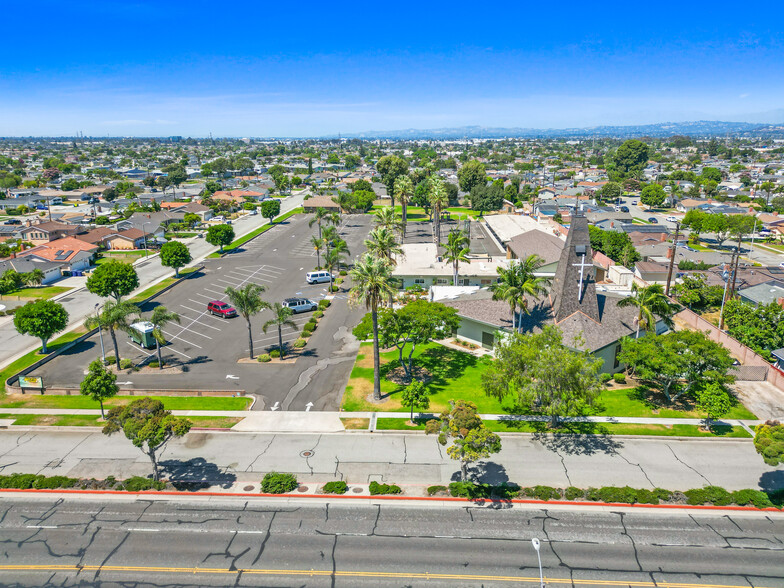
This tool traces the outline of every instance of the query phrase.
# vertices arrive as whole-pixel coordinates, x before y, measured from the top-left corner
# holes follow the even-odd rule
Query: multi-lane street
[[[549,586],[726,587],[784,586],[784,518],[761,515],[633,511],[629,509],[595,510],[513,508],[506,504],[478,505],[401,506],[397,504],[319,503],[298,504],[266,500],[237,501],[90,499],[4,496],[0,514],[0,582],[5,586],[231,586],[475,586],[538,585],[539,579],[537,556],[530,539],[539,538],[545,583]]]

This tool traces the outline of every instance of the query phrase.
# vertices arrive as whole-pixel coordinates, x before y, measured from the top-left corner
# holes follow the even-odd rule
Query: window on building
[[[448,282],[448,280],[444,278],[438,278],[436,282],[438,284],[447,284]]]
[[[425,282],[426,281],[422,278],[416,278],[414,281],[415,284],[423,285]]]

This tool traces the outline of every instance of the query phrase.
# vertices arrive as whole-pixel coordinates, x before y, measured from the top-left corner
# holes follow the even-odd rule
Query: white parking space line
[[[258,276],[260,275],[266,278],[271,278],[276,279],[280,277],[280,274],[277,272],[270,272],[262,269],[258,269],[254,271],[248,270],[237,270],[233,272],[238,274],[244,278],[251,275],[254,276]]]
[[[225,292],[223,291],[216,290],[209,287],[204,287],[204,290],[215,293],[215,294],[224,295],[225,295]],[[210,300],[213,300],[215,298],[210,298]]]
[[[191,321],[188,327],[184,327],[184,331],[185,330],[189,332],[211,340],[213,338],[212,337],[202,333],[189,327],[193,325],[197,323],[197,319],[190,319]]]
[[[164,348],[164,349],[170,351],[171,351],[188,359],[192,359],[192,357],[186,354],[175,349],[170,345],[169,345]]]
[[[182,317],[195,323],[201,326],[209,328],[220,332],[221,330],[220,328],[201,322],[198,318],[194,318],[185,315],[181,315]],[[199,314],[201,311],[196,310],[185,306],[181,304],[180,306],[192,312]]]
[[[131,347],[143,353],[149,357],[155,355],[155,353],[152,353],[130,341],[126,341],[127,344]]]
[[[216,279],[217,282],[221,282],[227,284],[232,287],[235,288],[239,287],[242,282],[240,281],[232,281],[226,280],[219,278]]]
[[[166,331],[161,331],[173,339],[176,339],[182,341],[182,342],[200,349],[202,349],[202,347],[201,346],[194,343],[188,341],[184,339],[178,335],[174,335]],[[187,328],[183,328],[183,331],[187,330]]]
[[[213,300],[211,296],[207,296],[199,293],[194,293],[192,294],[203,298],[204,298],[209,301]],[[188,299],[192,301],[194,300],[190,299]]]
[[[258,343],[271,342],[278,342],[278,337],[276,333],[274,336],[270,336],[259,339],[254,339],[254,345]],[[295,340],[299,337],[299,333],[289,334],[291,335],[284,334],[283,339],[284,343],[289,342]]]

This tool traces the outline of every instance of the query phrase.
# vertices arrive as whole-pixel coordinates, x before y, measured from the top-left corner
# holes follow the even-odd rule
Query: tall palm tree
[[[640,287],[632,283],[632,296],[618,302],[618,307],[627,307],[632,306],[638,308],[636,337],[639,338],[641,326],[645,325],[646,330],[655,329],[656,321],[655,315],[659,317],[669,329],[675,326],[672,317],[678,309],[678,305],[671,302],[669,298],[664,294],[664,286],[656,284]]]
[[[91,329],[96,328],[108,330],[112,341],[115,353],[115,363],[118,370],[120,369],[120,356],[116,333],[118,331],[128,332],[133,321],[132,318],[140,314],[139,308],[135,305],[126,301],[121,301],[107,300],[100,314],[88,318],[85,322],[86,328]]]
[[[392,266],[397,265],[393,255],[400,255],[403,251],[397,241],[396,237],[392,231],[388,227],[379,226],[371,231],[364,243],[367,250],[376,257],[385,260]]]
[[[546,287],[550,280],[547,278],[535,276],[535,272],[543,265],[543,259],[537,255],[533,254],[523,259],[511,262],[508,268],[498,267],[499,281],[490,287],[494,300],[504,300],[509,304],[512,316],[513,328],[519,332],[522,330],[522,316],[529,313],[527,295],[536,299],[546,294]],[[519,321],[515,321],[515,314],[519,307]]]
[[[469,263],[468,255],[470,251],[470,239],[463,230],[452,230],[448,235],[447,243],[442,244],[445,249],[444,254],[444,259],[453,265],[453,285],[457,285],[458,278],[459,264],[461,262]]]
[[[434,242],[440,243],[440,227],[441,213],[448,205],[448,194],[441,178],[435,175],[430,182],[430,190],[428,196],[433,212],[433,226]]]
[[[323,237],[325,244],[326,251],[328,252],[340,238],[337,228],[333,226],[329,226],[324,228],[323,233]]]
[[[325,241],[322,237],[312,236],[311,238],[311,242],[317,254],[317,266],[321,268],[321,262],[320,260],[321,256],[321,252],[325,245]]]
[[[281,360],[284,356],[284,350],[282,338],[282,327],[287,326],[295,330],[297,329],[297,325],[290,319],[293,314],[292,309],[283,306],[276,301],[273,306],[270,307],[273,313],[273,318],[265,322],[262,327],[265,334],[270,326],[276,326],[278,331],[279,339],[279,351]]]
[[[355,304],[363,304],[371,312],[373,333],[374,373],[373,396],[374,400],[381,400],[380,383],[380,369],[378,331],[378,307],[385,299],[394,294],[394,288],[392,284],[391,268],[385,260],[377,258],[366,252],[361,258],[356,261],[350,273],[354,285],[350,291],[350,300]]]
[[[166,339],[162,329],[170,322],[180,323],[180,315],[175,312],[168,311],[165,306],[157,306],[154,309],[148,321],[153,324],[153,330],[152,334],[156,341],[156,349],[159,369],[163,369],[163,364],[161,346],[166,344]]]
[[[382,227],[387,229],[392,233],[401,232],[402,228],[401,217],[395,210],[393,207],[384,207],[379,209],[375,213],[375,218],[374,220],[376,227]]]
[[[324,266],[330,274],[330,294],[334,288],[333,283],[333,273],[337,267],[339,270],[339,268],[346,255],[344,251],[334,248],[327,251],[324,256]]]
[[[320,239],[322,236],[322,225],[331,222],[331,218],[330,215],[333,214],[326,209],[322,207],[318,207],[315,212],[313,217],[309,221],[309,227],[311,227],[316,223],[318,227],[318,233]]]
[[[414,195],[414,187],[410,176],[406,176],[398,177],[395,183],[394,191],[402,206],[402,219],[401,224],[403,237],[405,237],[407,220],[407,206],[409,199]]]
[[[239,289],[235,289],[231,287],[227,287],[225,291],[231,303],[235,308],[239,314],[245,318],[247,324],[249,341],[249,357],[253,360],[254,354],[251,323],[250,318],[262,310],[269,307],[268,303],[262,300],[261,295],[266,289],[264,286],[253,283],[249,283]]]

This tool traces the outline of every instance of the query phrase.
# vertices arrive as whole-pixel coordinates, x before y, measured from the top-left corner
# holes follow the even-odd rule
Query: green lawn
[[[14,425],[25,426],[99,426],[102,424],[98,422],[100,415],[51,415],[29,414],[20,415],[0,414],[0,418],[15,418]]]
[[[253,399],[248,397],[176,396],[152,396],[150,397],[161,401],[168,410],[189,410],[244,411]],[[0,407],[9,408],[46,408],[69,409],[99,409],[99,404],[88,397],[79,395],[36,395],[15,395],[11,397],[6,396],[0,403]],[[104,402],[105,407],[127,404],[140,397],[138,396],[117,396]]]
[[[430,218],[425,212],[424,207],[408,206],[407,209],[407,221],[426,220]],[[481,211],[473,210],[469,208],[459,207],[450,207],[444,210],[450,213],[463,216],[479,217],[481,215]],[[371,214],[380,209],[389,207],[389,205],[381,205],[375,204],[369,211]],[[402,214],[402,205],[396,205],[395,208],[396,212]]]
[[[418,347],[415,353],[415,364],[424,367],[433,377],[427,385],[430,396],[429,412],[438,413],[449,408],[449,399],[460,399],[472,401],[476,404],[480,413],[501,414],[513,411],[512,403],[506,399],[502,402],[484,394],[481,383],[481,374],[491,361],[490,357],[477,358],[465,352],[450,349],[434,343]],[[403,386],[388,380],[384,377],[389,371],[398,367],[397,350],[381,353],[382,402],[374,403],[366,400],[372,393],[372,344],[363,342],[344,395],[342,406],[344,411],[353,412],[363,411],[406,412],[410,409],[401,405],[400,396]],[[641,386],[634,388],[604,390],[588,414],[603,416],[615,416],[665,418],[705,418],[704,413],[696,409],[691,399],[682,399],[674,407],[659,393]],[[736,401],[726,418],[737,419],[754,419],[757,417]]]
[[[135,261],[153,253],[152,251],[145,252],[144,250],[130,250],[126,251],[105,251],[101,253],[101,257],[97,258],[94,263],[97,266],[99,266],[113,260],[131,264],[135,262]]]
[[[28,367],[44,356],[38,354],[39,349],[32,351],[13,362],[0,371],[0,388],[2,392],[1,398],[5,393],[5,381],[13,375],[22,370]],[[49,342],[48,349],[50,353],[55,351],[59,348],[83,335],[85,331],[82,328],[75,331],[67,333]]]
[[[274,219],[274,223],[269,223],[252,231],[246,235],[237,239],[228,245],[224,247],[224,253],[227,253],[236,248],[244,244],[252,239],[268,230],[274,225],[286,220],[295,214],[302,213],[304,208],[298,207]],[[213,252],[206,257],[211,258],[217,258],[221,257],[221,252]]]
[[[649,222],[639,218],[635,217],[633,217],[633,224],[640,224],[647,225],[652,223],[649,223]]]
[[[21,298],[40,299],[48,299],[73,289],[69,287],[59,286],[42,286],[40,287],[29,287],[7,293],[5,296],[17,296]]]
[[[710,432],[701,430],[697,425],[683,425],[613,424],[575,423],[563,426],[556,430],[549,429],[546,423],[534,423],[518,421],[485,421],[486,428],[495,432],[517,432],[526,433],[547,432],[567,434],[630,435],[740,438],[748,438],[752,437],[742,427],[722,426],[713,427]],[[379,418],[377,422],[376,430],[398,430],[405,431],[424,430],[426,421],[422,419],[415,419],[416,426],[408,426],[408,418]]]
[[[708,252],[712,252],[715,250],[711,248],[703,245],[701,243],[697,243],[689,242],[688,245],[692,248],[697,250],[698,251]]]

